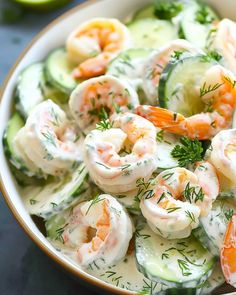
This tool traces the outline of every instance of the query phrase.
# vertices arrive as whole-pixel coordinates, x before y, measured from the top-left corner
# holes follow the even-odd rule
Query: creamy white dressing
[[[133,291],[147,291],[147,294],[155,294],[155,293],[165,289],[166,287],[158,283],[153,282],[148,279],[144,277],[144,275],[137,270],[135,258],[135,254],[133,251],[131,254],[127,255],[120,261],[116,264],[113,265],[104,270],[99,269],[94,265],[90,265],[92,266],[85,270],[90,274],[106,282],[121,288]]]
[[[73,122],[69,121],[70,128],[63,127],[57,134],[60,141],[60,150],[53,150],[57,156],[54,160],[44,147],[39,147],[43,140],[39,141],[33,136],[42,130],[37,130],[39,117],[36,112],[31,125],[20,132],[15,147],[15,152],[34,175],[41,170],[46,173],[54,175],[62,175],[65,170],[76,171],[68,177],[41,187],[28,187],[20,190],[26,207],[30,214],[35,214],[46,218],[86,199],[91,199],[92,191],[87,180],[83,181],[82,187],[85,191],[80,199],[76,200],[73,189],[78,183],[79,171],[75,170],[76,166],[82,159],[82,149],[84,149],[85,161],[92,177],[100,188],[115,193],[120,192],[125,194],[116,195],[117,200],[132,213],[140,214],[139,201],[139,191],[137,187],[137,180],[141,177],[148,179],[154,171],[157,172],[178,166],[178,161],[171,156],[171,152],[178,141],[178,137],[165,132],[157,143],[154,155],[147,157],[137,170],[131,165],[134,157],[130,156],[131,164],[128,162],[121,166],[122,175],[116,179],[117,171],[112,176],[106,165],[102,164],[105,177],[97,178],[98,172],[95,168],[94,162],[90,163],[91,158],[97,160],[93,144],[99,131],[92,132],[84,143],[84,137],[73,128]],[[146,293],[154,294],[166,288],[162,284],[151,281],[138,271],[134,251],[130,254],[125,254],[132,235],[132,226],[127,212],[114,200],[111,217],[111,222],[113,226],[113,238],[111,243],[102,249],[99,262],[93,257],[89,260],[87,267],[83,266],[83,270],[91,275],[119,288]],[[207,276],[199,266],[212,259],[210,252],[202,255],[203,249],[199,249],[194,242],[187,243],[183,242],[169,241],[153,233],[160,234],[159,230],[153,222],[148,221],[150,227],[142,234],[147,237],[139,244],[143,251],[139,261],[154,279],[157,274],[171,283],[174,279],[185,287],[195,287],[196,280],[200,281]],[[132,58],[132,62],[122,59],[116,61],[107,73],[120,78],[120,82],[111,77],[106,77],[110,82],[119,84],[117,89],[111,86],[111,90],[131,92],[131,107],[137,105],[138,101],[137,93],[132,89],[143,90],[143,75],[145,58],[138,56]],[[233,206],[223,206],[215,206],[207,217],[201,217],[201,223],[215,247],[216,254],[218,255],[222,245],[227,223],[224,212]],[[83,228],[76,228],[71,219],[72,227],[68,229],[67,236],[70,240],[63,240],[64,244],[54,239],[49,239],[55,248],[82,269],[78,261],[77,245],[87,237],[87,230]],[[84,133],[95,127],[94,121],[89,121],[90,126],[87,126],[88,121],[81,116],[81,112],[77,110],[78,102],[84,90],[81,83],[73,93],[73,98],[70,102],[70,109],[66,106],[66,112],[70,117],[70,110]],[[189,100],[185,98],[185,85],[176,78],[172,82],[175,86],[174,92],[176,97],[172,99],[172,104],[175,110],[189,111]],[[198,221],[191,223],[189,227],[178,230],[173,235],[172,230],[177,226],[175,221],[170,225],[164,220],[162,226],[162,236],[168,239],[182,238],[190,235],[192,228],[197,226]],[[108,140],[118,153],[128,136],[122,131],[114,128],[106,131],[101,136],[101,143]],[[82,36],[82,44],[78,44],[78,39],[72,44],[71,53],[80,50],[82,60],[88,55],[99,52],[100,48],[93,40]],[[198,294],[203,295],[207,294],[224,281],[219,262],[215,267],[212,274]],[[235,196],[236,186],[224,175],[219,172],[219,176],[223,193]],[[96,228],[94,216],[100,212],[97,208],[90,208],[92,200],[82,209],[84,216],[91,209],[87,222],[91,227]],[[148,81],[146,91],[151,97],[150,101],[156,105],[157,90],[152,81]],[[190,273],[186,275],[186,269],[180,267],[178,260],[184,259],[188,256],[187,262]],[[199,87],[193,86],[191,98],[199,96]],[[232,151],[229,158],[232,162],[236,162],[236,152]],[[60,120],[67,121],[66,114],[59,110]],[[198,25],[196,32],[205,35],[205,29]],[[197,84],[201,77],[201,72],[190,83]],[[187,47],[186,41],[179,41],[179,49]],[[179,24],[181,14],[174,19],[174,23]],[[188,48],[195,53],[201,53],[200,49]],[[68,221],[71,216],[67,211],[64,222]],[[236,283],[236,274],[232,274],[232,283]],[[145,239],[153,236],[149,244]],[[233,127],[236,123],[236,115],[234,115]],[[125,243],[125,247],[119,247],[121,243]],[[83,252],[85,258],[87,251]],[[148,144],[144,147],[148,150]],[[196,218],[200,215],[196,212]],[[80,226],[85,224],[81,221]],[[185,73],[187,78],[189,73]]]

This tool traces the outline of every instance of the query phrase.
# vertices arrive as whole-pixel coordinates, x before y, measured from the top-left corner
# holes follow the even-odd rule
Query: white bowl
[[[0,138],[2,138],[3,132],[10,117],[13,99],[13,93],[17,78],[22,69],[34,62],[44,59],[51,50],[64,44],[67,36],[74,28],[82,22],[90,18],[97,17],[113,17],[123,19],[130,13],[153,1],[133,0],[89,0],[66,13],[57,19],[48,26],[40,33],[36,37],[21,55],[16,63],[11,70],[4,84],[1,96],[2,98],[0,112],[1,123],[0,126]],[[58,252],[55,249],[47,240],[38,229],[23,205],[21,198],[8,165],[3,149],[1,140],[0,161],[0,165],[1,189],[8,204],[15,217],[26,232],[41,249],[64,268],[90,284],[108,291],[112,293],[123,294],[135,294],[134,292],[126,291],[106,283],[84,272],[74,263],[70,261]],[[236,19],[236,0],[210,0],[208,2],[216,9],[222,17],[228,17],[232,19]]]

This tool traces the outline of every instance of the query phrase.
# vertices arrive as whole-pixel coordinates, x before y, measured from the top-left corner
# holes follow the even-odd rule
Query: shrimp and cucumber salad
[[[221,19],[211,7],[194,0],[185,1],[155,0],[154,2],[131,14],[123,21],[112,18],[93,18],[79,24],[69,35],[60,48],[56,48],[43,60],[30,65],[23,70],[17,80],[12,116],[9,121],[2,140],[7,158],[24,203],[30,215],[38,217],[43,223],[47,238],[55,248],[84,271],[112,285],[144,295],[153,294],[183,294],[200,295],[209,294],[225,282],[236,288],[236,45],[236,23],[228,19]]]

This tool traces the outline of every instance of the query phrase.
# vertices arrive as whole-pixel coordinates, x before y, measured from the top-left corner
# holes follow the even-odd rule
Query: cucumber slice
[[[133,251],[130,255],[126,255],[123,260],[122,260],[116,264],[111,266],[106,269],[97,269],[95,265],[91,265],[89,269],[86,270],[88,273],[110,284],[115,285],[120,288],[132,291],[136,291],[140,294],[159,294],[159,291],[165,289],[162,285],[151,281],[147,279],[137,270],[134,252]]]
[[[46,61],[45,68],[45,73],[47,81],[56,88],[61,91],[67,94],[70,94],[77,85],[77,81],[72,77],[72,72],[75,67],[75,65],[71,63],[68,59],[67,54],[65,48],[58,48],[50,53]]]
[[[16,108],[19,112],[24,118],[27,118],[31,110],[38,104],[44,100],[44,96],[42,92],[41,85],[44,76],[43,72],[44,68],[44,64],[42,63],[36,63],[27,67],[20,75],[17,83],[16,92]]]
[[[179,137],[172,134],[170,134],[162,130],[158,130],[157,133],[156,140],[157,138],[157,154],[156,152],[157,158],[157,172],[159,172],[163,170],[174,168],[179,166],[178,161],[178,160],[172,157],[171,153],[174,147],[178,144],[180,144]]]
[[[222,272],[220,262],[218,262],[215,266],[212,273],[205,283],[202,284],[202,286],[198,286],[198,290],[197,295],[207,295],[211,294],[211,292],[222,285],[225,281],[224,276]]]
[[[69,3],[71,1],[69,0],[56,0],[58,1],[52,0],[15,0],[15,2],[16,2],[28,8],[29,8],[42,11],[49,11],[60,7]]]
[[[204,49],[206,45],[209,34],[212,27],[212,23],[219,19],[215,12],[211,8],[205,4],[199,4],[196,2],[191,2],[191,4],[186,7],[182,14],[181,21],[181,31],[185,39],[194,44],[198,47]]]
[[[31,176],[35,175],[35,173],[31,171],[30,167],[30,163],[26,162],[22,159],[18,157],[15,151],[14,140],[15,137],[18,131],[24,126],[24,122],[21,116],[17,113],[15,113],[9,121],[8,123],[2,139],[4,150],[6,156],[12,165],[18,169],[20,171],[18,174],[19,176],[21,172],[31,177]],[[40,174],[36,175],[36,176],[40,177]]]
[[[136,12],[133,17],[133,20],[138,20],[148,18],[152,18],[156,19],[155,12],[155,10],[154,5],[147,5]]]
[[[45,179],[33,177],[30,177],[25,174],[18,169],[14,166],[10,164],[10,169],[15,178],[17,183],[20,187],[35,186],[40,186],[45,185],[45,184],[47,180]]]
[[[204,74],[210,67],[216,63],[215,61],[207,61],[204,56],[196,56],[186,57],[175,62],[170,62],[165,68],[161,75],[158,90],[158,94],[160,105],[161,107],[169,109],[175,112],[180,113],[185,116],[188,117],[203,111],[205,106],[203,102],[200,97],[200,93],[193,91],[193,86],[199,84],[199,82],[202,78]]]
[[[157,235],[145,224],[142,224],[137,227],[135,241],[136,257],[138,268],[146,277],[153,281],[164,283],[164,284],[174,288],[194,288],[205,281],[210,275],[215,263],[215,259],[213,255],[204,248],[193,236],[183,239],[167,240]]]
[[[151,49],[145,49],[141,48],[139,49],[129,49],[125,51],[120,54],[114,59],[111,62],[108,67],[107,74],[109,74],[118,78],[123,79],[127,81],[137,90],[142,88],[142,75],[143,65],[145,61],[145,58],[151,53]]]
[[[171,22],[163,20],[153,19],[139,19],[141,20],[136,20],[128,25],[129,30],[133,40],[134,47],[140,48],[144,47],[145,48],[151,48],[155,49],[160,47],[164,45],[173,40],[178,38],[178,33],[176,29]]]
[[[63,104],[67,103],[69,98],[69,95],[64,93],[56,88],[46,81],[45,77],[44,80],[41,86],[42,90],[45,100],[50,99],[54,102],[60,105]]]
[[[88,179],[88,173],[83,163],[71,174],[69,174],[62,179],[51,183],[43,187],[32,189],[32,187],[23,192],[24,198],[24,202],[30,214],[39,216],[45,219],[47,219],[71,206],[76,204],[90,197],[91,191],[90,185]]]
[[[6,156],[10,161],[11,163],[17,167],[18,167],[19,164],[16,156],[15,155],[13,145],[13,140],[18,131],[24,126],[24,122],[21,116],[17,113],[15,113],[11,118],[8,123],[5,131],[3,137],[3,145]]]
[[[218,256],[220,255],[220,251],[222,247],[227,226],[230,216],[236,209],[236,205],[234,200],[226,199],[224,200],[216,200],[213,204],[212,209],[207,217],[200,217],[200,223],[198,228],[192,231],[194,235],[213,255]]]
[[[64,210],[59,213],[54,215],[47,220],[46,220],[45,224],[47,235],[47,236],[50,240],[54,240],[57,241],[59,236],[58,237],[58,233],[59,229],[64,227],[72,213],[73,206]]]

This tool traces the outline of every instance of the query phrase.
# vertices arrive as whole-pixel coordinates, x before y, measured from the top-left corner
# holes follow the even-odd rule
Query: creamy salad
[[[225,282],[236,287],[236,134],[236,24],[228,19],[221,19],[211,7],[194,0],[188,1],[156,0],[152,3],[133,13],[128,22],[110,18],[92,18],[74,28],[61,48],[56,48],[42,61],[29,65],[19,76],[16,87],[13,112],[3,137],[5,152],[25,205],[29,214],[39,216],[44,223],[48,239],[55,248],[89,274],[120,288],[135,291],[139,294],[207,294]]]

